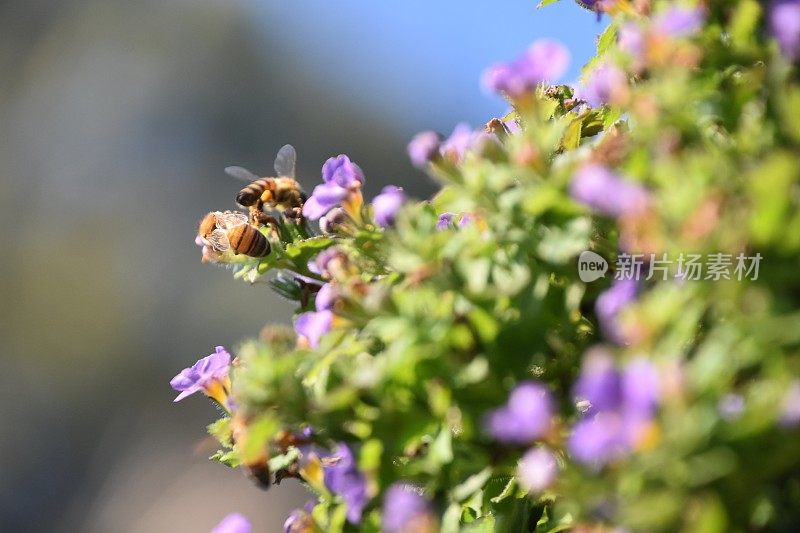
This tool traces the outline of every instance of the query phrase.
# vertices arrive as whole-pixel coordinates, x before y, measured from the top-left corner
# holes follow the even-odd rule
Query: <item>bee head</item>
[[[258,199],[258,195],[254,193],[248,189],[242,189],[237,195],[235,201],[240,205],[244,207],[248,207],[253,205]]]
[[[215,212],[210,212],[202,219],[199,225],[198,230],[198,235],[204,238],[208,236],[216,227],[217,219]]]

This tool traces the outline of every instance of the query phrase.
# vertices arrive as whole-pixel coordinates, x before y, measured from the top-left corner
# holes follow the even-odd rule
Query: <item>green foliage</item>
[[[324,460],[338,442],[350,444],[369,497],[360,529],[378,531],[385,491],[396,482],[412,484],[423,492],[442,531],[557,531],[620,527],[633,531],[794,531],[800,524],[800,438],[784,419],[788,393],[800,374],[800,279],[797,275],[800,240],[800,168],[798,164],[800,97],[797,68],[782,57],[764,31],[763,2],[704,2],[705,25],[695,34],[672,39],[652,35],[643,61],[620,49],[617,36],[625,23],[649,29],[649,18],[624,1],[598,40],[598,58],[589,68],[609,61],[624,70],[626,86],[604,105],[589,108],[566,86],[543,87],[515,101],[512,115],[523,130],[474,147],[461,158],[436,157],[429,170],[442,188],[429,202],[407,202],[386,231],[374,222],[371,207],[363,207],[338,229],[317,237],[309,227],[284,222],[270,237],[273,252],[263,260],[243,259],[236,275],[252,281],[264,275],[279,294],[298,303],[298,312],[313,310],[317,285],[327,281],[336,289],[331,330],[314,346],[278,328],[241,345],[232,378],[237,413],[246,423],[246,436],[234,440],[229,417],[208,427],[224,448],[212,458],[233,467],[270,451],[269,468],[301,478],[319,497],[310,517],[321,531],[351,530],[346,500],[323,482]],[[643,357],[659,371],[659,411],[631,450],[606,463],[586,464],[574,458],[568,439],[583,414],[573,388],[588,348],[601,343],[620,365]],[[614,262],[619,250],[643,254],[762,254],[758,279],[678,280],[673,265],[668,278],[643,280],[640,294],[617,318],[626,340],[614,346],[602,333],[595,303],[610,281],[581,282],[576,267],[577,256],[588,249]],[[538,440],[556,452],[559,477],[545,490],[529,490],[518,474],[518,463],[529,446],[506,445],[491,438],[484,427],[487,414],[505,403],[518,383],[532,380],[545,384],[557,404],[550,433]],[[603,165],[648,191],[647,209],[632,216],[606,216],[577,201],[569,191],[577,171],[588,163]],[[321,275],[308,269],[308,263],[329,247],[342,254],[336,267]],[[457,214],[451,225],[438,227],[441,213]],[[725,413],[723,404],[740,401],[738,413]],[[652,2],[656,16],[672,3]],[[312,437],[286,437],[313,427]]]

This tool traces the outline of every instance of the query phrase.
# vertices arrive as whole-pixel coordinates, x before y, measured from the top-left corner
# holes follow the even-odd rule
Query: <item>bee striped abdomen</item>
[[[249,256],[258,258],[266,256],[270,253],[270,246],[269,242],[265,236],[253,226],[249,224],[243,224],[233,228],[228,231],[228,238],[231,247],[235,252]]]
[[[254,205],[259,199],[263,193],[269,186],[269,182],[267,178],[262,178],[254,181],[240,191],[239,192],[236,197],[236,202],[240,205],[247,207]]]

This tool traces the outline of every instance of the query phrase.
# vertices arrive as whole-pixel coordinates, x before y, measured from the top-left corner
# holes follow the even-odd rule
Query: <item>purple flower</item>
[[[325,283],[318,291],[315,298],[315,306],[317,311],[332,310],[335,300],[335,292],[333,286],[329,283]]]
[[[436,526],[430,502],[422,496],[418,488],[404,483],[395,483],[388,488],[384,497],[382,513],[382,531],[389,533],[417,532],[434,531]]]
[[[738,419],[744,411],[745,407],[745,399],[739,394],[730,393],[723,396],[718,402],[717,409],[722,419],[728,421],[732,421]]]
[[[364,175],[359,166],[354,163],[345,155],[340,155],[327,160],[322,169],[323,184],[316,186],[311,195],[303,206],[303,215],[312,220],[318,219],[329,210],[352,197],[356,193],[360,194],[360,188],[364,181]]]
[[[252,526],[248,519],[239,513],[232,513],[227,516],[213,529],[211,533],[250,533],[252,529]]]
[[[661,394],[660,382],[657,370],[648,359],[636,358],[627,363],[622,372],[621,388],[622,410],[626,417],[642,420],[652,418],[657,408]]]
[[[600,7],[600,5],[604,3],[604,0],[576,0],[576,4],[577,3],[586,9],[595,10]]]
[[[603,166],[595,164],[587,164],[577,171],[570,186],[570,192],[573,198],[603,214],[619,217],[624,215],[637,213],[645,210],[649,202],[649,196],[646,190],[641,186],[623,179]]]
[[[625,336],[619,321],[619,315],[628,305],[636,299],[638,291],[638,284],[636,280],[626,278],[619,280],[615,280],[609,289],[603,292],[598,298],[595,305],[595,310],[601,331],[608,340],[621,345],[626,344]]]
[[[583,419],[574,426],[569,442],[569,447],[573,456],[581,462],[598,466],[628,454],[639,446],[648,435],[647,431],[658,404],[661,392],[659,377],[654,365],[642,357],[631,361],[621,371],[617,369],[609,353],[601,348],[594,348],[586,354],[574,391],[576,398],[589,402],[589,408],[585,411]]]
[[[471,224],[474,223],[477,218],[475,214],[471,213],[464,213],[458,223],[458,228],[462,228]]]
[[[533,381],[528,381],[518,385],[511,393],[507,404],[489,413],[486,419],[486,430],[495,439],[506,444],[527,444],[542,436],[551,428],[553,411],[552,399],[547,389],[540,383]]]
[[[523,456],[518,466],[517,473],[518,478],[522,487],[531,492],[538,493],[552,485],[558,473],[558,465],[555,457],[551,450],[545,446],[541,446],[530,450]]]
[[[322,336],[330,331],[333,323],[333,313],[329,310],[322,310],[324,311],[306,312],[301,314],[296,318],[294,326],[295,331],[301,338],[306,340],[311,348],[318,348],[320,340]]]
[[[586,414],[591,415],[601,411],[618,409],[621,404],[621,377],[615,366],[614,362],[610,355],[605,349],[596,347],[589,350],[584,357],[580,375],[574,386],[574,397],[590,402]]]
[[[652,27],[654,32],[671,37],[676,38],[686,36],[694,33],[702,27],[704,20],[704,15],[701,9],[676,6],[670,6],[666,10],[654,17]]]
[[[619,28],[618,34],[618,44],[621,50],[628,54],[637,61],[643,61],[645,52],[645,40],[643,32],[640,26],[635,23],[628,23]]]
[[[365,178],[363,172],[359,166],[351,161],[348,156],[341,154],[339,156],[329,158],[324,164],[322,168],[322,174],[323,182],[327,184],[334,184],[340,187],[347,189],[363,184]]]
[[[443,230],[449,228],[453,221],[456,215],[455,213],[446,212],[439,215],[436,228],[439,230]]]
[[[368,501],[366,490],[366,481],[364,475],[357,469],[351,450],[344,444],[339,444],[332,456],[337,459],[324,470],[324,484],[333,492],[342,498],[347,507],[346,515],[348,521],[354,524],[360,523],[363,509]]]
[[[375,222],[382,227],[388,227],[393,225],[396,214],[406,199],[402,188],[390,185],[383,188],[381,193],[373,199],[372,203]]]
[[[341,230],[351,219],[341,207],[336,207],[332,209],[319,219],[320,228],[322,232],[327,234],[334,233]]]
[[[462,228],[474,223],[479,217],[473,213],[466,213],[459,215],[455,213],[446,212],[439,215],[436,228],[439,230],[444,230],[454,226],[455,224],[458,228]],[[457,224],[455,221],[458,218]]]
[[[615,100],[626,92],[628,87],[628,82],[624,72],[617,67],[608,63],[604,63],[592,70],[587,76],[584,87],[579,91],[581,99],[595,107],[610,103]]]
[[[450,136],[441,144],[440,151],[442,155],[452,161],[457,162],[461,161],[466,153],[473,145],[480,134],[475,132],[467,123],[459,123],[454,129]]]
[[[783,55],[792,61],[796,61],[800,60],[800,0],[776,0],[771,3],[768,15],[768,22],[770,34],[776,39]]]
[[[517,120],[513,119],[509,119],[505,121],[504,120],[503,124],[510,135],[516,135],[522,132],[522,128],[520,124]]]
[[[332,274],[331,270],[336,270],[338,263],[347,263],[347,256],[340,248],[333,246],[326,249],[318,254],[313,260],[308,262],[308,270],[325,278],[331,278]]]
[[[416,134],[408,145],[408,154],[413,165],[419,168],[425,168],[439,153],[440,147],[442,143],[442,136],[436,132],[432,131],[427,131]]]
[[[614,412],[603,412],[580,421],[575,426],[570,436],[568,444],[570,452],[575,459],[585,464],[592,464],[600,466],[608,462],[625,456],[629,451],[629,446],[625,438],[626,434],[621,416]]]
[[[562,44],[549,40],[543,39],[535,41],[522,56],[511,62],[497,64],[489,68],[484,74],[483,83],[486,88],[494,92],[507,94],[513,98],[518,98],[534,90],[539,83],[556,80],[562,76],[568,67],[570,57],[568,51]]]
[[[800,380],[793,380],[790,385],[785,395],[779,420],[779,424],[785,427],[796,426],[800,424]]]
[[[226,406],[228,373],[231,360],[230,354],[221,346],[217,346],[214,353],[199,360],[191,367],[184,369],[169,382],[172,388],[180,392],[174,401],[179,401],[197,392],[201,391],[222,405]]]
[[[311,515],[312,510],[316,504],[316,500],[309,500],[305,505],[303,509],[296,509],[290,513],[283,525],[284,533],[303,533],[313,531],[315,530],[316,525]]]

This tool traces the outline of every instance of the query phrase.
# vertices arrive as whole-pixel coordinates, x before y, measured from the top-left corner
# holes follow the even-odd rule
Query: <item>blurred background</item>
[[[365,169],[368,199],[388,183],[400,185],[418,199],[430,195],[436,186],[408,163],[404,147],[415,132],[432,128],[447,134],[462,119],[476,127],[506,112],[503,100],[483,94],[478,83],[482,70],[494,61],[511,59],[537,37],[552,37],[567,43],[574,57],[568,79],[576,79],[604,23],[567,0],[537,12],[534,0],[506,0],[502,2],[321,0],[0,0],[0,247],[0,391],[0,531],[115,532],[208,532],[225,514],[237,510],[252,518],[256,531],[279,531],[286,515],[309,496],[291,480],[265,494],[239,473],[205,460],[214,449],[203,429],[217,415],[210,403],[197,396],[175,405],[168,382],[177,372],[220,344],[230,347],[271,321],[289,322],[291,309],[263,285],[247,286],[223,270],[201,264],[193,241],[198,221],[209,210],[231,208],[240,185],[223,174],[222,168],[235,163],[268,174],[277,149],[286,142],[297,147],[299,178],[309,192],[320,179],[320,167],[327,157],[346,152]]]

